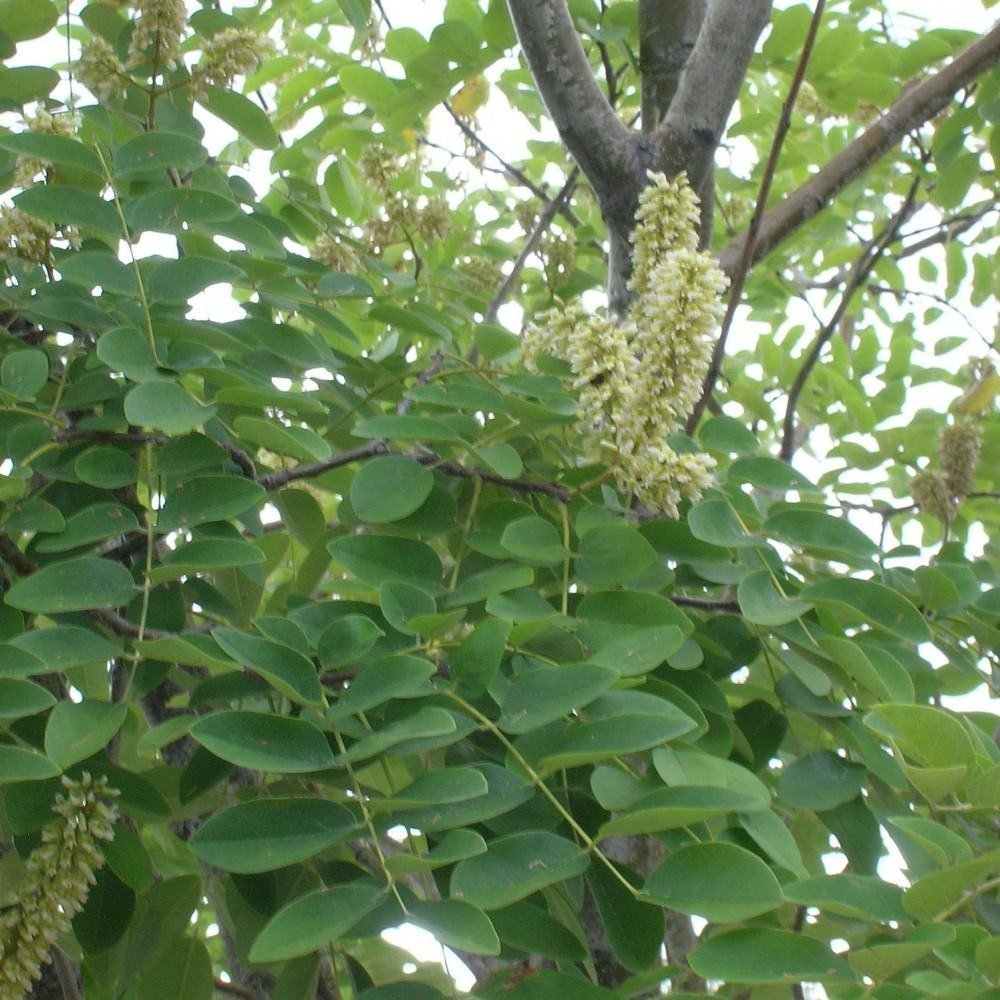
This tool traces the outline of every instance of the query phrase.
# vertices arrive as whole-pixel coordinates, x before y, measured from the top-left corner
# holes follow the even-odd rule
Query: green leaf
[[[0,719],[15,719],[36,714],[46,710],[57,702],[50,692],[40,685],[27,680],[8,677],[0,677]]]
[[[610,525],[589,530],[580,541],[579,552],[575,562],[576,576],[589,587],[602,587],[619,585],[638,575],[656,561],[656,551],[637,530],[626,525]]]
[[[15,42],[19,42],[40,37],[48,33],[58,22],[58,8],[49,0],[34,0],[30,3],[25,3],[20,0],[0,0],[0,22],[6,35]]]
[[[86,629],[70,626],[59,626],[51,628],[37,628],[13,639],[15,647],[34,657],[52,673],[89,663],[105,663],[123,653],[121,649],[97,633]]]
[[[98,503],[79,511],[68,518],[64,530],[55,536],[45,539],[38,543],[37,550],[41,552],[62,552],[141,529],[133,512],[128,508],[116,503]]]
[[[853,947],[848,955],[849,966],[860,976],[866,976],[879,981],[887,979],[909,967],[934,950],[950,944],[956,940],[956,930],[954,925],[927,923],[911,929],[904,942],[875,943],[868,947]]]
[[[37,752],[10,745],[0,745],[0,782],[5,784],[26,781],[39,781],[58,776],[61,769],[48,758]]]
[[[181,234],[185,232],[185,225],[207,225],[224,222],[242,214],[234,202],[215,192],[189,187],[156,191],[138,198],[127,205],[126,215],[130,228],[138,231],[151,230]]]
[[[490,920],[482,910],[466,902],[450,899],[415,903],[408,908],[408,920],[433,934],[436,939],[446,946],[477,955],[499,955],[501,947],[499,938]]]
[[[183,435],[201,426],[216,413],[214,407],[201,405],[176,383],[156,381],[137,385],[129,391],[124,400],[125,415],[130,423],[174,435]]]
[[[392,627],[405,634],[415,634],[410,622],[412,618],[436,613],[436,603],[433,597],[420,588],[396,581],[383,584],[379,590],[379,603],[383,614]]]
[[[820,876],[786,884],[783,889],[786,900],[800,905],[815,907],[825,912],[855,919],[884,922],[907,922],[908,916],[902,904],[903,892],[899,887],[876,877],[847,874]]]
[[[798,596],[817,603],[828,603],[839,609],[845,609],[909,643],[918,644],[931,640],[931,632],[924,618],[913,604],[897,592],[874,581],[848,578],[836,578],[806,587]]]
[[[92,756],[105,747],[119,730],[127,715],[127,706],[89,699],[77,703],[62,700],[50,713],[45,730],[45,753],[63,769],[77,762]]]
[[[808,981],[820,981],[832,977],[850,977],[850,973],[843,959],[835,955],[819,940],[793,932],[766,928],[748,928],[720,934],[700,942],[687,958],[693,970],[705,978],[735,983],[770,983]]]
[[[864,718],[865,726],[882,738],[891,740],[908,760],[925,767],[971,767],[975,758],[974,747],[967,732],[960,721],[946,711],[929,705],[885,704],[874,707]]]
[[[157,531],[167,532],[212,521],[228,520],[243,514],[263,500],[265,492],[261,486],[245,478],[234,476],[201,476],[182,482],[169,492],[157,520]]]
[[[230,628],[215,628],[211,634],[220,647],[235,660],[259,673],[278,691],[296,703],[304,705],[323,705],[324,697],[316,669],[309,659],[293,649],[272,640],[249,635]]]
[[[570,768],[620,755],[636,753],[653,748],[691,732],[697,728],[697,723],[669,702],[663,701],[661,713],[645,715],[627,712],[598,720],[568,725],[541,762],[547,769]]]
[[[412,459],[400,456],[379,456],[365,463],[355,475],[350,488],[350,503],[359,519],[372,523],[386,523],[400,520],[419,509],[430,494],[434,484],[433,474],[429,469]]]
[[[368,652],[385,633],[367,615],[345,615],[332,622],[322,634],[317,644],[318,658],[325,669],[334,670],[343,665],[358,660]]]
[[[721,787],[703,787],[692,786],[662,789],[645,796],[632,804],[628,811],[605,823],[599,830],[600,837],[659,832],[721,817],[731,812],[753,812],[763,808],[758,799],[744,793]]]
[[[284,773],[305,773],[333,766],[334,760],[325,736],[319,729],[304,720],[277,716],[265,713],[242,711],[224,711],[201,718],[191,727],[190,735],[213,754],[238,766],[267,772]]]
[[[785,509],[768,518],[761,529],[763,533],[818,556],[864,563],[870,562],[877,551],[877,545],[865,534],[844,518],[812,510]]]
[[[661,907],[639,900],[622,885],[602,863],[588,869],[585,878],[595,903],[611,948],[621,964],[631,972],[641,972],[657,962],[664,937],[664,914]]]
[[[236,91],[212,85],[205,85],[200,88],[199,101],[206,109],[230,126],[257,148],[270,150],[278,148],[279,138],[267,113],[256,104]]]
[[[651,902],[720,923],[742,921],[777,908],[784,902],[780,885],[769,867],[757,856],[744,848],[724,843],[691,844],[674,852],[656,869],[643,886],[642,895]]]
[[[367,734],[349,746],[344,753],[338,754],[335,762],[339,765],[364,760],[380,755],[391,748],[408,741],[418,741],[451,735],[457,731],[457,724],[454,716],[444,709],[433,707],[422,707],[413,714]]]
[[[24,190],[13,199],[15,206],[35,217],[59,225],[68,225],[94,229],[118,238],[122,237],[122,224],[112,203],[104,200],[97,195],[74,187],[53,185],[37,185]]]
[[[170,941],[165,950],[144,968],[134,984],[134,993],[146,1000],[176,1000],[179,996],[188,1000],[211,1000],[215,992],[212,960],[206,945],[197,938],[181,937]]]
[[[757,625],[774,626],[786,624],[797,619],[813,607],[809,602],[789,598],[777,590],[772,573],[767,570],[760,570],[745,576],[738,586],[737,596],[744,619]]]
[[[552,523],[539,517],[527,517],[512,521],[505,528],[500,539],[500,545],[514,557],[531,565],[552,565],[563,562],[568,554],[562,543],[558,530]]]
[[[925,876],[914,883],[904,893],[903,906],[913,919],[920,921],[930,921],[935,920],[961,899],[964,893],[980,885],[1000,871],[1000,850],[994,849],[971,861]]]
[[[424,587],[432,593],[439,589],[442,573],[441,562],[434,550],[422,542],[410,539],[375,535],[353,535],[337,539],[326,545],[330,555],[354,575],[366,582],[377,586],[388,581],[396,581]]]
[[[86,451],[74,463],[74,472],[83,483],[103,489],[116,489],[135,483],[138,473],[138,466],[134,458],[119,448],[97,446]]]
[[[82,169],[103,177],[103,169],[99,159],[88,147],[73,139],[61,135],[26,131],[18,133],[0,133],[0,149],[5,149],[16,154],[44,160],[55,164],[69,166]],[[0,11],[5,3],[11,0],[0,0]],[[63,266],[64,262],[60,262],[60,271],[64,273]]]
[[[619,678],[618,672],[612,668],[582,663],[565,666],[549,666],[533,669],[516,678],[508,690],[502,706],[502,715],[498,724],[504,731],[519,734],[530,732],[588,704],[609,689]]]
[[[250,961],[257,963],[282,962],[326,947],[332,942],[346,936],[352,927],[384,899],[384,889],[371,886],[347,884],[315,890],[286,905],[274,915],[257,936],[250,950]]]
[[[348,838],[357,827],[358,821],[348,809],[336,803],[316,798],[279,798],[260,799],[235,805],[212,816],[195,831],[188,843],[201,860],[224,871],[247,873],[270,871],[305,860]]]
[[[47,354],[40,349],[28,348],[6,354],[0,366],[0,384],[4,390],[19,399],[34,399],[47,384],[49,373],[49,362]]]
[[[59,74],[51,68],[35,66],[20,66],[10,68],[0,67],[0,101],[22,106],[29,101],[45,98],[59,83]]]
[[[153,268],[146,283],[146,291],[150,301],[177,304],[182,304],[212,285],[245,282],[246,276],[242,269],[226,262],[204,257],[186,256],[176,260],[170,259],[162,261]]]
[[[729,501],[709,500],[692,507],[688,513],[687,522],[692,534],[698,539],[716,546],[748,547],[761,545],[761,539],[747,531]]]
[[[704,448],[725,453],[748,454],[756,451],[759,445],[757,439],[742,422],[728,416],[718,416],[708,420],[701,425],[698,432],[698,439]]]
[[[582,874],[589,866],[589,858],[577,845],[552,833],[541,831],[523,831],[492,841],[485,855],[458,862],[451,875],[450,896],[454,899],[461,899],[486,910],[498,909],[509,905],[547,886]]]
[[[208,157],[207,152],[198,142],[186,135],[167,132],[146,132],[135,136],[125,142],[116,150],[112,160],[112,171],[115,176],[122,177],[132,173],[154,170],[165,170],[169,166],[188,172],[202,165]]]
[[[44,614],[54,614],[83,610],[123,606],[130,602],[136,591],[132,575],[121,564],[94,557],[85,557],[49,564],[15,583],[4,597],[8,605],[26,611]]]
[[[390,111],[398,98],[398,92],[396,84],[383,74],[374,69],[355,63],[351,63],[341,67],[339,74],[339,81],[346,94],[366,104],[375,112],[382,113]]]
[[[462,439],[448,423],[434,418],[406,414],[401,416],[389,415],[369,418],[358,421],[353,432],[356,436],[366,438],[458,442]]]
[[[257,566],[265,562],[265,557],[260,548],[247,542],[230,539],[207,538],[194,541],[180,546],[169,553],[162,565],[153,568],[149,578],[156,583],[216,569]]]
[[[780,800],[789,806],[820,811],[831,809],[856,797],[866,782],[867,772],[863,766],[849,762],[829,751],[817,751],[793,761],[781,770],[778,782],[778,792]]]
[[[801,878],[805,878],[807,874],[798,845],[785,823],[772,810],[764,810],[741,815],[738,822],[755,843],[779,865]]]

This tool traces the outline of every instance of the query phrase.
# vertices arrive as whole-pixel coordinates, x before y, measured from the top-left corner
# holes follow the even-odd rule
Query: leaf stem
[[[530,778],[535,787],[542,793],[587,849],[604,864],[617,881],[634,897],[638,897],[638,892],[597,845],[596,841],[587,833],[551,790],[527,760],[492,720],[454,692],[442,692],[493,735]]]

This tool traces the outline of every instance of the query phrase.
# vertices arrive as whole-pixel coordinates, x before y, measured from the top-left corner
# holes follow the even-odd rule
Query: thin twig
[[[542,237],[551,225],[555,217],[571,196],[580,174],[580,167],[574,166],[570,172],[561,190],[548,203],[539,216],[519,255],[513,264],[510,272],[488,305],[484,319],[485,323],[496,323],[500,307],[507,301],[517,284],[521,272],[530,256],[535,252]]]
[[[873,269],[895,237],[900,227],[912,212],[916,195],[921,179],[918,174],[914,179],[900,209],[895,214],[878,237],[866,246],[852,268],[838,306],[824,328],[820,330],[805,358],[789,390],[783,425],[783,430],[780,457],[789,462],[795,450],[795,421],[797,405],[802,392],[827,343],[835,333],[855,294],[866,282]]]
[[[508,176],[522,186],[527,188],[536,197],[543,200],[548,200],[550,196],[546,189],[533,181],[519,168],[505,159],[494,149],[459,115],[454,110],[449,102],[444,102],[444,106],[464,135],[474,144],[497,161]],[[560,210],[569,223],[576,229],[582,222],[569,207],[564,205]]]
[[[228,982],[220,978],[216,977],[213,983],[214,988],[216,991],[243,998],[246,1000],[258,1000],[258,995],[253,991],[248,988],[244,987],[232,982]]]
[[[302,465],[257,477],[257,482],[268,491],[282,487],[293,481],[315,478],[331,470],[381,454],[385,454],[388,450],[384,442],[376,440],[348,451],[339,453],[324,461]]]
[[[737,310],[741,302],[744,285],[749,272],[757,239],[783,145],[790,128],[792,115],[823,16],[826,0],[817,0],[802,51],[787,95],[782,108],[761,180],[755,205],[736,272],[733,277],[727,308],[704,382],[702,393],[688,420],[687,430],[690,434],[697,426],[720,375],[728,336]]]
[[[737,601],[733,600],[704,598],[700,597],[673,594],[668,597],[675,605],[709,611],[722,611],[740,613],[740,607]]]

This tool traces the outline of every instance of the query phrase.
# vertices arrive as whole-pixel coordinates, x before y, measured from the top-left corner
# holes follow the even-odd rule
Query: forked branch
[[[808,222],[824,208],[852,181],[898,144],[904,136],[923,125],[945,107],[958,92],[995,64],[1000,56],[1000,21],[990,31],[974,42],[942,70],[905,91],[887,112],[808,181],[767,212],[762,219],[750,260],[751,266]],[[725,246],[718,256],[723,270],[732,275],[738,268],[746,237],[742,234]]]

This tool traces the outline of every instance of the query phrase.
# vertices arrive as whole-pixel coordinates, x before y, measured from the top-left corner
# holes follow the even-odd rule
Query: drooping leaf
[[[191,848],[202,860],[224,871],[251,873],[273,870],[305,860],[346,839],[357,828],[357,819],[348,809],[336,803],[316,798],[263,798],[233,806],[211,817],[195,831],[189,841]]]

